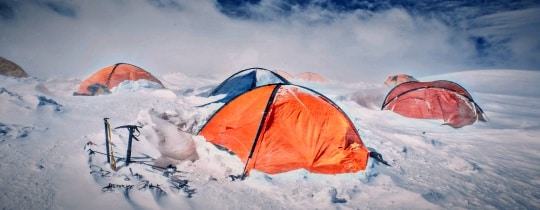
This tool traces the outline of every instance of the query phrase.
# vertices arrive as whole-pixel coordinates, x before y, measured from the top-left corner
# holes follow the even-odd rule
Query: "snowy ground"
[[[119,91],[110,95],[91,97],[72,96],[80,81],[75,79],[54,78],[45,80],[35,78],[17,79],[0,77],[0,208],[5,209],[300,209],[540,209],[540,140],[540,95],[540,72],[505,70],[477,70],[418,78],[424,80],[446,79],[457,82],[468,89],[487,115],[489,122],[476,124],[457,129],[441,125],[441,121],[409,119],[379,108],[388,89],[380,84],[347,84],[337,81],[323,84],[300,81],[292,81],[327,95],[345,110],[358,129],[366,146],[377,150],[390,163],[390,167],[370,162],[367,170],[354,174],[327,175],[313,174],[300,170],[274,175],[253,172],[245,181],[233,180],[227,176],[240,174],[243,165],[237,158],[217,149],[205,141],[202,136],[190,135],[185,140],[185,133],[170,128],[178,126],[185,131],[194,133],[217,106],[195,107],[212,100],[196,95],[222,82],[206,78],[188,77],[180,73],[158,76],[169,90],[144,89],[135,91]],[[168,177],[162,176],[163,172],[141,164],[132,164],[125,168],[120,161],[118,171],[112,171],[99,153],[89,156],[87,148],[104,151],[104,129],[103,120],[107,116],[112,127],[128,124],[142,124],[140,142],[134,142],[134,156],[145,154],[156,159],[165,151],[158,147],[158,133],[181,139],[170,144],[183,145],[197,151],[197,161],[175,162],[179,171]],[[120,156],[124,156],[128,133],[124,130],[113,130],[114,151]],[[175,184],[168,181],[172,177],[188,181],[186,186],[174,188]],[[159,115],[168,115],[169,121],[160,120]],[[110,183],[119,185],[114,188],[106,188]]]

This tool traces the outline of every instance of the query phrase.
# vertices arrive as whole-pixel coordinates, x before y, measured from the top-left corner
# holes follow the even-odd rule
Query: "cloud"
[[[167,73],[180,72],[190,75],[206,75],[224,79],[239,70],[251,67],[285,70],[293,74],[309,71],[317,72],[331,79],[345,81],[382,82],[389,74],[404,73],[420,77],[435,74],[477,68],[509,67],[539,69],[538,40],[531,35],[496,32],[490,23],[537,34],[539,29],[525,29],[539,24],[530,20],[524,25],[514,24],[527,18],[528,10],[517,10],[513,13],[482,17],[473,25],[480,30],[456,29],[439,18],[417,15],[401,7],[369,10],[361,9],[330,9],[311,4],[293,4],[285,5],[291,12],[284,13],[280,8],[286,1],[266,0],[259,4],[251,3],[243,4],[244,18],[234,18],[224,11],[225,4],[216,5],[215,1],[135,0],[94,1],[74,0],[70,1],[54,1],[54,6],[42,6],[48,4],[24,3],[0,8],[11,8],[16,14],[0,20],[0,55],[18,63],[31,75],[44,78],[56,77],[85,78],[99,69],[118,62],[132,63],[160,76]],[[254,14],[264,14],[264,18],[249,19]]]
[[[161,9],[166,9],[182,11],[182,7],[180,3],[178,1],[174,0],[147,0],[148,3]]]
[[[0,2],[0,18],[2,18],[4,20],[9,20],[14,18],[15,17],[14,13],[15,14],[14,10],[11,5],[6,2]]]
[[[471,34],[478,37],[477,42],[480,46],[479,52],[485,52],[484,61],[497,66],[501,66],[507,68],[518,68],[539,70],[540,64],[540,43],[538,37],[540,37],[540,7],[535,7],[519,10],[502,12],[483,16],[471,22]]]

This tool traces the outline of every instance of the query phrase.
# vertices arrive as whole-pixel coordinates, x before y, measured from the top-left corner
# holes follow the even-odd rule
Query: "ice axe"
[[[125,165],[128,166],[130,162],[131,157],[131,153],[132,141],[134,139],[137,141],[141,141],[137,138],[140,134],[140,130],[139,132],[138,128],[142,128],[142,126],[132,125],[125,125],[117,127],[115,129],[125,128],[128,129],[129,133],[128,145],[126,157],[125,161]],[[137,132],[136,134],[134,133]]]

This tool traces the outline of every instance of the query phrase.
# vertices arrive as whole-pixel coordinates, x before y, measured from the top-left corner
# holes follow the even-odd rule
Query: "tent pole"
[[[273,91],[268,100],[260,122],[259,125],[256,135],[255,135],[251,149],[246,161],[242,175],[241,179],[244,180],[247,175],[248,174],[247,169],[249,163],[251,159],[258,141],[258,139],[261,133],[265,123],[268,112],[270,110],[271,104],[272,104],[277,93],[277,92],[281,86],[282,85],[276,85],[276,86],[273,90]]]

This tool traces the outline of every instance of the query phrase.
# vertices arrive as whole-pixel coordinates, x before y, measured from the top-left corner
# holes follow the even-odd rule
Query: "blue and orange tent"
[[[238,95],[226,103],[214,113],[198,133],[205,137],[207,141],[226,149],[235,154],[245,163],[244,175],[253,169],[270,174],[279,173],[302,168],[311,172],[328,174],[351,173],[365,169],[370,153],[364,145],[355,127],[348,117],[338,106],[325,96],[313,90],[301,86],[290,84],[269,84],[254,88]]]

